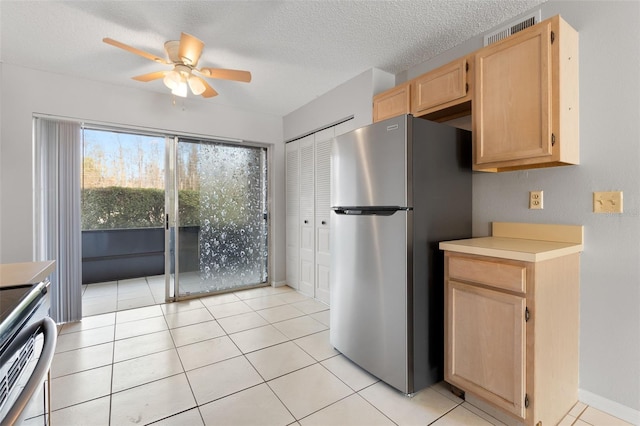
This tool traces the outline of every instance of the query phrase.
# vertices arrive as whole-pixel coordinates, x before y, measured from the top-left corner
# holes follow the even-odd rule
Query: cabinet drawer
[[[477,283],[508,290],[524,293],[526,290],[526,264],[510,263],[498,260],[483,260],[475,258],[471,258],[455,256],[448,256],[448,266],[449,278],[464,281]]]

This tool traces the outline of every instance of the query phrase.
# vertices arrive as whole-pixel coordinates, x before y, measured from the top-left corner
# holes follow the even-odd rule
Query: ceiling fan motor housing
[[[182,64],[176,64],[174,67],[174,71],[180,73],[183,77],[187,78],[191,73],[192,69],[192,67]]]

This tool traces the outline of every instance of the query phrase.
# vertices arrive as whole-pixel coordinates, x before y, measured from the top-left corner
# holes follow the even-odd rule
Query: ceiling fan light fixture
[[[176,96],[183,97],[187,97],[187,85],[185,81],[179,83],[176,87],[172,89],[171,93]]]
[[[194,95],[201,95],[206,89],[206,88],[203,82],[199,77],[192,75],[188,78],[188,84],[191,90]]]
[[[163,77],[163,82],[168,89],[174,90],[179,85],[181,81],[181,77],[179,73],[177,71],[173,70],[166,73],[164,79]]]
[[[218,95],[217,91],[210,86],[204,78],[221,79],[244,82],[251,82],[251,72],[239,70],[212,68],[196,68],[204,47],[204,42],[193,36],[183,32],[178,40],[171,40],[164,43],[167,59],[163,59],[157,56],[107,37],[103,38],[103,42],[158,63],[173,66],[173,70],[151,72],[133,77],[135,81],[148,82],[162,79],[165,86],[171,91],[174,96],[186,97],[190,89],[196,95],[200,95],[205,98],[210,98]]]

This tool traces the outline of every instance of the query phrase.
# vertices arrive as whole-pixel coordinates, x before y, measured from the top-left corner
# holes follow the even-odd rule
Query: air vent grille
[[[515,22],[510,23],[484,36],[484,46],[494,43],[516,33],[534,25],[541,21],[541,9],[532,14],[521,19]]]

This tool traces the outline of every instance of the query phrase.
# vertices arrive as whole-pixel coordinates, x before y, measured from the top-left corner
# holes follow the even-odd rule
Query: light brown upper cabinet
[[[473,136],[473,169],[484,171],[503,171],[574,164],[579,164],[578,33],[558,15],[477,51],[474,60],[474,91],[472,120]]]
[[[450,108],[471,101],[471,87],[470,82],[472,74],[471,65],[474,56],[461,58],[411,80],[411,111],[414,116],[421,116],[436,113],[434,117],[428,116],[428,118],[437,120],[463,115],[468,115],[471,107],[470,102],[462,108]]]
[[[373,122],[381,121],[393,117],[410,113],[410,84],[407,82],[374,96],[373,101]]]

